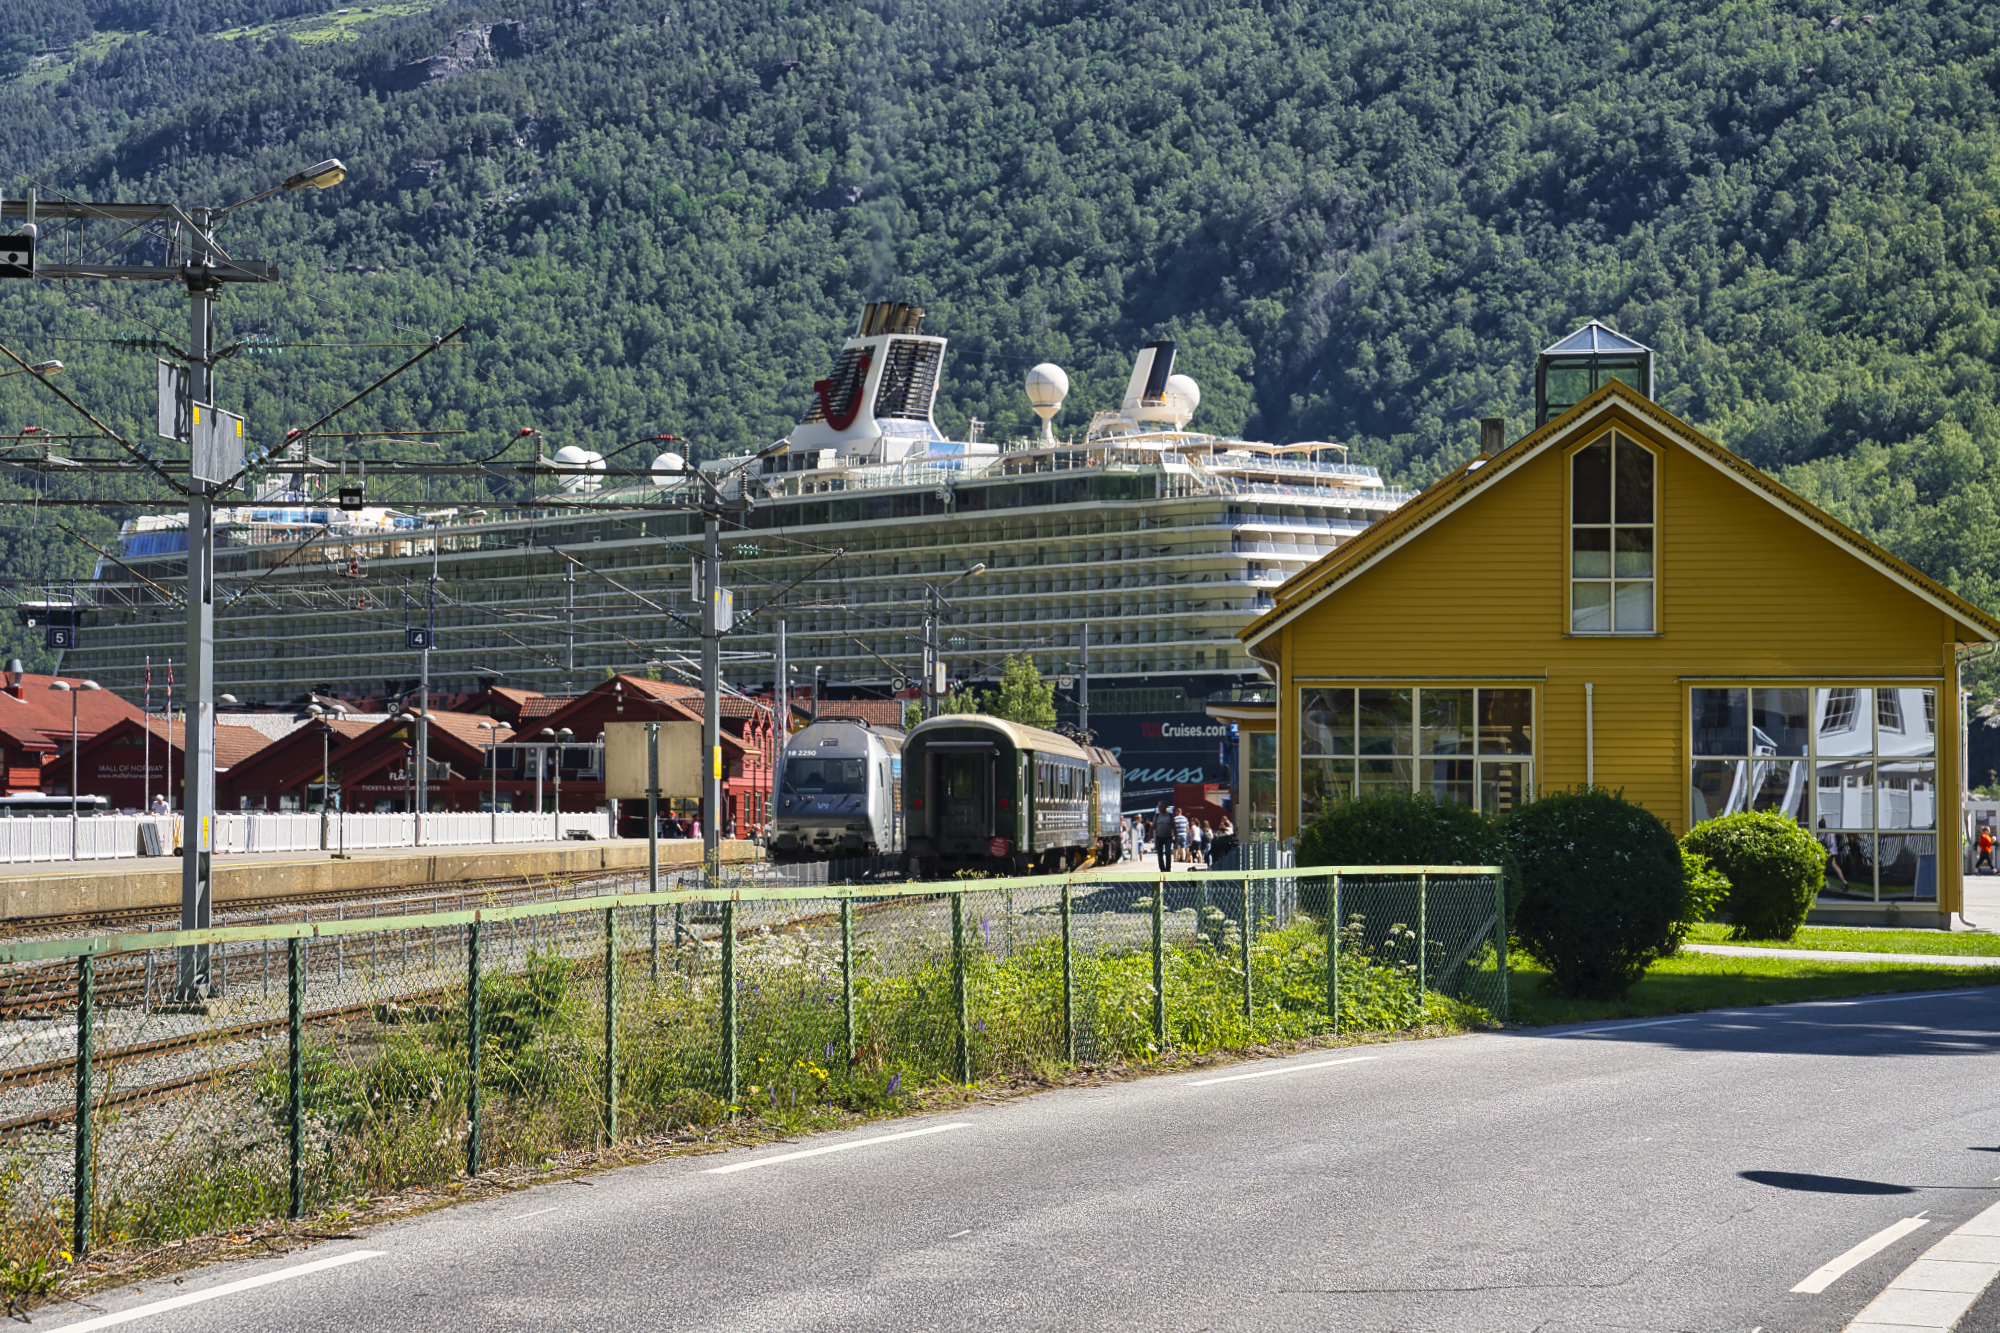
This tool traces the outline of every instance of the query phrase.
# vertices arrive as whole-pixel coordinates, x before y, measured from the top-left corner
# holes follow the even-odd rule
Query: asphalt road
[[[1714,1013],[1681,1020],[1391,1043],[1038,1097],[801,1142],[638,1167],[422,1217],[276,1261],[203,1270],[172,1291],[181,1300],[265,1275],[279,1279],[174,1310],[149,1310],[161,1287],[37,1314],[34,1328],[98,1327],[101,1314],[137,1313],[118,1327],[162,1333],[526,1330],[1026,1329],[1448,1331],[1839,1330],[1944,1235],[2000,1199],[2000,989]],[[1790,1290],[1817,1269],[1907,1217],[1923,1221],[1813,1294]],[[1960,1327],[2000,1330],[2000,1299],[1990,1293]],[[910,1136],[786,1161],[767,1159],[894,1134]]]

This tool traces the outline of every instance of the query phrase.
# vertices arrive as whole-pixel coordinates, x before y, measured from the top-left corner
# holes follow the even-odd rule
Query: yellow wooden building
[[[2000,640],[1999,622],[1816,508],[1647,398],[1651,375],[1599,367],[1581,382],[1553,356],[1582,333],[1546,352],[1538,372],[1538,410],[1548,421],[1508,447],[1488,422],[1491,450],[1283,585],[1273,608],[1240,635],[1276,680],[1277,834],[1289,838],[1327,802],[1380,789],[1417,790],[1500,814],[1534,795],[1586,783],[1622,790],[1681,833],[1700,819],[1738,809],[1779,809],[1811,830],[1829,851],[1818,915],[1862,919],[1944,924],[1960,909],[1963,771],[1957,656],[1961,647]]]

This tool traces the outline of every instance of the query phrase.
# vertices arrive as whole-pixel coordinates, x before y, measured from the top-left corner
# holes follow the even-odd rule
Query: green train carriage
[[[1112,810],[1109,847],[1116,848],[1116,763],[1104,751],[1090,749],[1056,733],[976,714],[959,714],[927,719],[908,733],[903,750],[906,845],[920,872],[927,875],[966,869],[1020,873],[1067,871],[1107,848],[1102,812]]]

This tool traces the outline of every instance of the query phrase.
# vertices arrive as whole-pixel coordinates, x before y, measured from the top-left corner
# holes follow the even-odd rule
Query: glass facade
[[[1614,433],[1578,451],[1571,459],[1571,632],[1582,634],[1649,633],[1655,630],[1655,460],[1653,454],[1635,441]]]
[[[1828,852],[1820,899],[1824,902],[1936,901],[1937,895],[1937,829],[1936,692],[1933,687],[1829,686],[1724,686],[1695,688],[1690,693],[1691,781],[1690,822],[1745,810],[1775,810],[1810,830]]]
[[[1428,793],[1438,800],[1469,806],[1490,814],[1502,814],[1533,798],[1534,691],[1524,687],[1365,686],[1309,687],[1300,691],[1301,742],[1300,817],[1302,824],[1334,802],[1391,791]]]
[[[1273,732],[1247,732],[1244,737],[1248,761],[1246,765],[1249,821],[1246,831],[1251,837],[1268,838],[1276,836],[1277,738]]]

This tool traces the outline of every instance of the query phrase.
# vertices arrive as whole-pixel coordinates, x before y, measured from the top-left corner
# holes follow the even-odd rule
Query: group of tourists
[[[1153,812],[1128,816],[1125,821],[1125,840],[1128,858],[1144,855],[1149,849],[1156,857],[1159,870],[1168,871],[1180,864],[1194,870],[1212,868],[1216,841],[1234,836],[1233,824],[1226,815],[1213,822],[1199,817],[1194,817],[1162,800]]]

